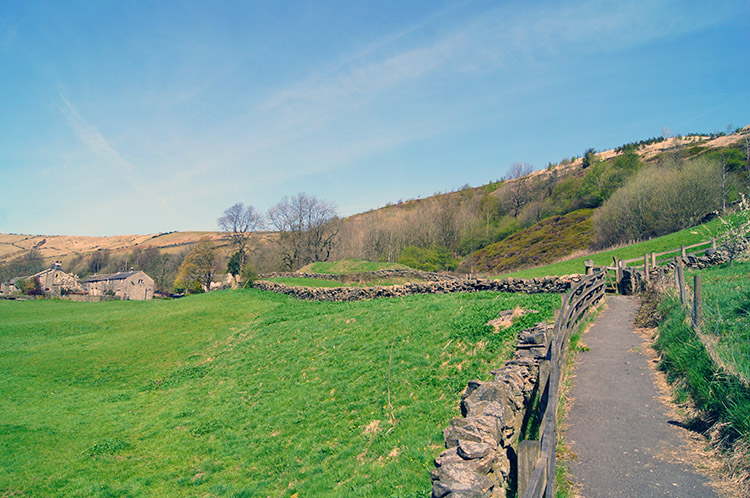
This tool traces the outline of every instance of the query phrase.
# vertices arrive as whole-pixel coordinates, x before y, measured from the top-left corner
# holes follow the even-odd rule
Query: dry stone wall
[[[291,295],[299,299],[322,301],[352,301],[388,297],[399,297],[416,294],[437,294],[457,292],[496,291],[502,292],[541,293],[563,293],[568,291],[572,285],[580,281],[582,275],[569,275],[569,276],[523,279],[509,278],[496,280],[490,279],[461,279],[455,278],[448,280],[408,283],[400,285],[363,287],[346,287],[324,288],[290,286],[276,282],[261,280],[254,282],[253,287],[264,290]]]
[[[487,382],[476,380],[470,381],[462,397],[461,406],[462,417],[453,418],[444,432],[445,449],[435,461],[436,468],[431,473],[433,498],[494,498],[505,497],[510,480],[516,469],[516,451],[527,408],[536,393],[539,378],[540,362],[545,359],[554,329],[553,325],[541,323],[520,333],[517,347],[512,359],[499,369],[492,371],[494,379]]]
[[[388,278],[416,278],[429,281],[447,281],[460,280],[460,277],[433,272],[429,272],[412,269],[387,269],[368,272],[351,273],[343,274],[319,273],[281,272],[268,273],[259,275],[261,279],[290,277],[303,278],[310,278],[333,281],[346,282],[351,282],[370,281]]]

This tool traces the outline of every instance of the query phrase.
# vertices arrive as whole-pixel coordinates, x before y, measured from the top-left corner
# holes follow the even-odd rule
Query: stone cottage
[[[10,280],[8,289],[9,293],[14,292],[21,292],[22,290],[15,285],[20,281],[26,281],[32,279],[38,279],[43,293],[47,295],[59,296],[63,294],[74,293],[81,293],[83,290],[77,275],[67,273],[62,270],[62,266],[59,261],[55,261],[49,268],[30,276],[22,277],[17,277]]]
[[[87,294],[94,296],[104,296],[108,295],[125,300],[142,300],[153,299],[155,286],[154,280],[142,271],[132,271],[110,274],[94,275],[86,278],[81,281]]]

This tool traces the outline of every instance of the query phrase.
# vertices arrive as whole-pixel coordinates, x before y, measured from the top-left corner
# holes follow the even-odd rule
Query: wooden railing
[[[717,243],[732,235],[728,232],[721,236],[691,245],[682,245],[678,248],[662,252],[644,253],[643,257],[621,260],[614,257],[614,266],[604,266],[594,267],[591,259],[585,263],[587,275],[595,268],[608,273],[607,279],[608,287],[614,291],[619,293],[623,270],[627,268],[641,271],[644,278],[648,280],[650,270],[670,263],[677,258],[697,257],[704,254],[710,249],[716,250]],[[738,227],[739,231],[744,234],[750,227],[750,222]]]
[[[568,292],[562,299],[562,306],[557,316],[552,340],[547,355],[547,359],[540,364],[538,391],[540,398],[540,406],[543,411],[541,427],[542,432],[539,440],[525,440],[520,442],[518,452],[518,496],[524,498],[554,497],[555,458],[557,425],[557,410],[559,399],[559,387],[563,381],[568,357],[570,336],[592,305],[604,297],[606,281],[606,271],[596,271],[592,274],[588,275]]]

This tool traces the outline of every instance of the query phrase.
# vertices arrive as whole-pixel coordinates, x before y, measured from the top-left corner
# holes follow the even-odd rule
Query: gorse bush
[[[718,163],[703,159],[654,167],[642,170],[605,202],[594,217],[595,233],[595,244],[600,247],[663,235],[697,224],[705,215],[721,207],[722,193],[721,171]]]

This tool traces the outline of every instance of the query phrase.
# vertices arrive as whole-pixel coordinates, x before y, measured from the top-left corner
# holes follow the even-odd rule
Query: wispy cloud
[[[104,180],[113,189],[124,179],[132,189],[137,192],[146,200],[150,202],[155,200],[175,215],[177,215],[177,211],[154,189],[149,186],[147,181],[139,176],[135,167],[127,160],[111,145],[97,128],[82,116],[74,105],[63,95],[59,94],[60,101],[62,102],[61,111],[74,133],[89,152],[101,160],[103,167],[113,170],[105,175]]]
[[[556,4],[540,7],[518,4],[507,5],[464,20],[452,29],[427,42],[411,42],[408,36],[401,34],[372,43],[372,47],[336,65],[334,70],[313,74],[270,95],[257,109],[271,118],[271,128],[277,134],[307,133],[373,102],[382,97],[403,91],[429,87],[461,76],[484,75],[513,67],[515,71],[528,65],[545,62],[563,55],[568,59],[598,53],[611,53],[633,46],[645,45],[708,27],[730,14],[720,8],[696,14],[677,2],[633,2],[591,1],[565,5]],[[426,22],[404,31],[410,33],[424,27]]]

